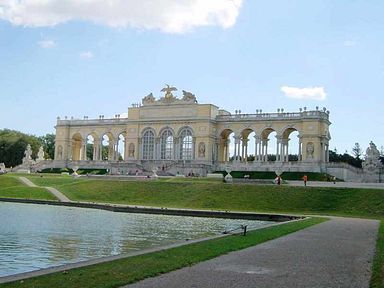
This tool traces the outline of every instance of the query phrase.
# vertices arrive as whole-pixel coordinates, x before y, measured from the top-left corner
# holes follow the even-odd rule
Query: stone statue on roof
[[[165,85],[167,86],[162,89],[161,88],[161,92],[165,92],[165,99],[174,98],[173,93],[172,95],[172,91],[177,91],[177,88],[169,85],[167,84]]]
[[[156,99],[155,98],[151,92],[150,94],[149,94],[142,99],[142,104],[151,103],[155,102]]]
[[[190,92],[183,90],[182,89],[183,96],[182,100],[185,101],[190,102],[197,103],[196,96]]]

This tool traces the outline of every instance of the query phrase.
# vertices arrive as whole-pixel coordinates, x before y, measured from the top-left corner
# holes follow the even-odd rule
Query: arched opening
[[[86,141],[86,160],[96,160],[95,143],[95,137],[91,134],[87,136]]]
[[[277,140],[276,136],[277,134],[275,130],[271,128],[267,128],[262,132],[261,139],[261,161],[265,162],[270,161],[276,161],[277,159]]]
[[[226,162],[230,161],[234,156],[234,132],[230,129],[226,129],[221,132],[220,136],[219,149],[218,154],[219,152],[219,161]]]
[[[109,133],[107,133],[102,136],[101,145],[102,146],[101,153],[101,160],[105,161],[110,160],[114,160],[115,154],[113,139],[112,135]]]
[[[254,161],[255,159],[255,133],[252,129],[246,128],[248,129],[244,129],[241,133],[241,144],[242,142],[240,154],[243,162]]]
[[[160,159],[165,160],[170,160],[174,158],[173,156],[174,154],[174,139],[172,131],[169,129],[167,129],[163,131],[160,136]]]
[[[125,158],[125,133],[120,133],[118,136],[116,146],[117,144],[116,151],[117,155],[116,160],[121,161],[127,160]]]
[[[155,137],[155,135],[153,131],[151,130],[147,130],[143,133],[142,140],[142,159],[145,160],[153,160],[154,158]]]
[[[288,128],[283,132],[282,139],[282,161],[286,162],[289,161],[300,161],[301,157],[301,146],[300,142],[299,133],[295,128]]]
[[[80,133],[77,133],[73,135],[72,140],[72,147],[71,156],[71,160],[76,161],[81,160],[82,148],[83,139]]]
[[[190,128],[185,128],[181,131],[180,136],[180,159],[183,160],[191,160],[194,158],[193,155],[193,134]]]

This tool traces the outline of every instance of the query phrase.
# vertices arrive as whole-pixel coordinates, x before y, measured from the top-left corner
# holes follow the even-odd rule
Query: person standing
[[[304,186],[306,186],[308,178],[307,175],[304,175],[303,178]]]

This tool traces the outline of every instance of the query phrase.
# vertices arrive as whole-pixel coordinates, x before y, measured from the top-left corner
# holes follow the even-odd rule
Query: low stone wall
[[[19,199],[11,198],[0,198],[0,201],[4,202],[21,203],[38,204],[62,206],[66,206],[84,208],[99,209],[117,212],[152,214],[158,214],[180,216],[206,217],[219,218],[244,219],[251,220],[282,222],[305,218],[300,216],[276,214],[246,213],[223,211],[211,211],[199,210],[179,209],[165,208],[151,207],[131,206],[108,204],[103,204],[80,202],[61,202],[45,200]]]

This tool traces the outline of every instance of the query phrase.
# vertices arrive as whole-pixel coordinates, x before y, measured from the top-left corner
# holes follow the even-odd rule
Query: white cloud
[[[0,3],[0,19],[6,20],[16,25],[32,27],[52,26],[72,20],[76,20],[89,21],[114,27],[131,27],[143,29],[158,29],[165,32],[172,33],[182,33],[200,26],[220,26],[227,29],[235,24],[243,0],[139,0],[111,0],[107,1],[103,0],[89,0],[85,1],[65,0],[2,0]]]
[[[85,52],[81,52],[79,55],[81,59],[85,59],[85,60],[93,58],[94,55],[93,54],[91,51],[83,51]]]
[[[289,98],[307,100],[317,100],[321,101],[326,99],[326,95],[327,95],[324,90],[324,87],[317,87],[301,88],[285,86],[281,86],[281,91]]]
[[[55,46],[56,45],[55,41],[51,40],[41,40],[43,41],[39,41],[38,43],[40,47],[45,49],[49,49]]]

